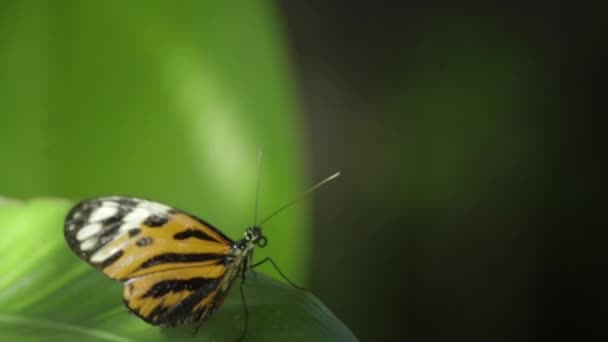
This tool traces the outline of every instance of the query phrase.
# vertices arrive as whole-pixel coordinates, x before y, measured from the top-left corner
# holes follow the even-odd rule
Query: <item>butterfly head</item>
[[[262,233],[261,228],[257,226],[253,226],[246,229],[243,238],[239,240],[233,245],[231,253],[233,256],[237,256],[245,254],[249,254],[255,246],[261,247],[265,247],[267,243],[267,239]]]
[[[244,235],[244,239],[251,244],[255,244],[259,247],[265,247],[267,243],[267,239],[262,233],[261,227],[255,226],[253,226],[246,229]]]

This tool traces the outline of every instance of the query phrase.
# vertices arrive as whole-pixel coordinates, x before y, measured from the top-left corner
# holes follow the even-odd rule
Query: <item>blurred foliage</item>
[[[159,328],[150,326],[128,312],[122,302],[122,285],[107,278],[101,273],[80,260],[67,248],[60,230],[54,228],[62,226],[64,215],[69,206],[67,200],[31,200],[25,203],[11,202],[0,204],[0,227],[4,235],[0,242],[0,249],[4,251],[0,263],[0,304],[0,340],[101,341],[157,341],[192,340],[193,326],[188,325],[176,328]],[[308,292],[299,290],[260,274],[249,274],[244,288],[249,316],[246,340],[253,341],[356,341],[355,337],[321,302]],[[226,341],[238,339],[245,324],[243,306],[237,284],[230,292],[226,301],[210,319],[202,324],[196,338],[207,340]]]
[[[228,4],[191,1],[180,2],[180,6],[162,2],[36,2],[4,1],[0,13],[0,149],[0,193],[11,197],[58,196],[78,199],[111,194],[135,196],[152,199],[192,212],[218,227],[234,238],[240,237],[245,227],[253,223],[257,152],[260,147],[265,151],[264,173],[262,177],[260,216],[268,214],[304,188],[301,140],[288,69],[272,7],[266,2],[245,3],[237,8]],[[305,283],[307,270],[307,218],[303,204],[273,219],[267,226],[269,246],[266,250],[296,282]]]
[[[253,221],[258,148],[265,152],[258,217],[263,217],[289,200],[304,188],[303,147],[290,74],[278,22],[270,2],[246,2],[237,7],[223,2],[182,1],[178,3],[133,1],[85,2],[78,1],[26,2],[2,1],[0,8],[0,115],[0,195],[22,199],[45,196],[79,199],[105,195],[126,195],[152,199],[197,214],[236,240]],[[61,307],[62,311],[78,311],[70,296],[97,282],[98,276],[76,281],[83,269],[60,256],[68,250],[61,240],[61,221],[28,228],[27,233],[0,249],[0,258],[6,267],[23,264],[15,277],[1,276],[0,281],[6,286],[0,292],[1,305],[7,308],[9,298],[19,300],[24,308],[43,308],[30,304],[52,300],[44,309]],[[308,259],[307,208],[303,202],[265,224],[268,247],[255,253],[257,258],[271,256],[294,282],[305,285],[307,281]],[[45,287],[14,297],[8,290],[25,291],[34,279]],[[69,280],[71,289],[60,296],[47,297],[56,288],[66,286]],[[12,234],[15,226],[1,225],[0,234]],[[21,217],[25,220],[44,218],[43,213],[33,212],[37,217]],[[276,272],[264,266],[260,271],[276,276]]]

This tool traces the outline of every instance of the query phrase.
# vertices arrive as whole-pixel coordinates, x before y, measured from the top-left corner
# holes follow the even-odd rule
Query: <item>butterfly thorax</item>
[[[253,251],[256,246],[264,247],[267,241],[265,237],[262,235],[261,228],[254,226],[246,229],[243,238],[237,241],[232,244],[230,252],[225,260],[226,264],[226,271],[224,279],[220,285],[222,295],[227,292],[232,283],[232,279],[241,273],[243,274],[250,266],[253,255]]]

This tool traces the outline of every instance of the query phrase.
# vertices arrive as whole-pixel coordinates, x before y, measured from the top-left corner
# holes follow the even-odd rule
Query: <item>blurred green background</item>
[[[558,6],[552,2],[467,3],[437,2],[376,3],[312,1],[300,2],[244,2],[238,6],[215,2],[36,2],[2,1],[0,12],[0,194],[10,197],[58,196],[76,199],[107,194],[125,194],[151,198],[197,213],[236,239],[252,219],[257,147],[264,147],[265,159],[260,212],[264,216],[311,183],[339,169],[344,176],[304,202],[268,223],[269,246],[261,253],[273,256],[294,280],[308,285],[362,341],[395,339],[433,341],[456,340],[529,341],[604,335],[608,319],[605,212],[606,176],[602,106],[604,58],[598,49],[604,39],[607,10],[582,4]]]
[[[1,53],[0,103],[2,107],[0,138],[2,161],[0,174],[2,194],[9,197],[56,196],[79,199],[111,194],[129,195],[153,199],[196,213],[237,239],[245,227],[252,224],[258,148],[263,148],[267,156],[261,194],[260,215],[265,215],[293,197],[306,184],[300,117],[294,102],[294,92],[282,37],[272,4],[263,2],[235,7],[218,3],[184,2],[179,6],[157,2],[32,2],[4,1],[0,22]],[[272,250],[298,281],[305,281],[308,256],[307,216],[301,206],[273,220],[272,224],[290,229],[275,229],[271,237],[277,241]]]

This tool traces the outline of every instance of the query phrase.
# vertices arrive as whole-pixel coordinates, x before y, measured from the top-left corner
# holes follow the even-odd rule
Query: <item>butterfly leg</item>
[[[306,290],[306,288],[295,285],[292,281],[287,278],[272,259],[269,257],[267,257],[262,260],[256,263],[251,265],[250,268],[252,269],[261,265],[266,262],[270,262],[283,279],[285,279],[289,284],[295,288],[302,290]]]
[[[192,332],[192,337],[194,337],[197,333],[201,324],[199,323],[201,322],[195,322],[194,325],[193,334]]]
[[[239,339],[239,341],[240,341],[244,340],[248,327],[248,311],[247,307],[244,293],[245,273],[247,268],[243,267],[241,274],[242,279],[240,285],[240,293],[244,311],[245,315],[245,323],[243,331]]]
[[[253,251],[247,255],[246,263],[245,264],[244,271],[246,271],[251,272],[256,280],[257,280],[257,272],[253,269],[252,265],[253,257]]]
[[[203,319],[201,318],[204,316],[200,315],[202,316],[193,321],[194,326],[193,333],[193,338],[196,335],[199,329],[202,324]]]

